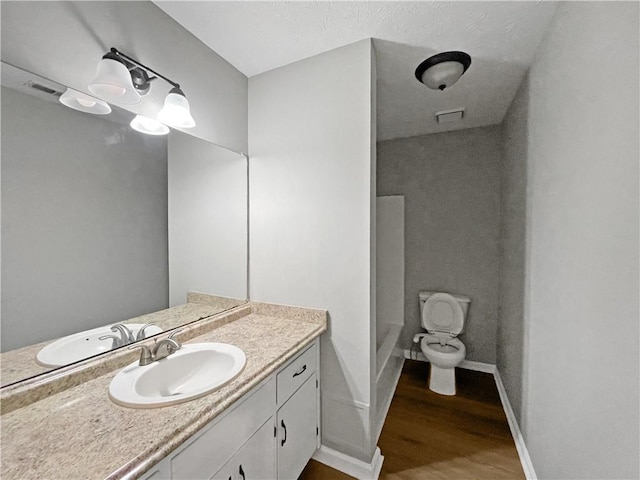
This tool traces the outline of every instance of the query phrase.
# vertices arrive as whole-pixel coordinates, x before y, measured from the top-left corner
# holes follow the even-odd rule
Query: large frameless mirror
[[[111,105],[111,112],[96,115],[66,107],[60,100],[67,90],[65,86],[3,63],[2,67],[1,140],[1,383],[5,386],[117,348],[244,303],[247,297],[247,159],[242,155],[175,130],[167,135],[147,135],[130,128],[134,114]],[[200,292],[208,295],[191,295],[187,303],[188,292]]]

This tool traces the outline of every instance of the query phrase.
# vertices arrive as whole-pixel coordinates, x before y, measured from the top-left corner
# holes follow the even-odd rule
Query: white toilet
[[[465,296],[439,292],[419,291],[420,308],[422,324],[428,333],[415,334],[414,343],[420,342],[421,350],[430,363],[430,369],[429,386],[430,390],[443,395],[456,395],[455,372],[455,367],[464,360],[466,352],[465,346],[457,337],[463,330],[468,309],[471,299]]]

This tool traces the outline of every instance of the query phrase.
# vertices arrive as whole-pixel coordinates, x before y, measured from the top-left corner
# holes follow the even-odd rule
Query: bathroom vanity
[[[268,479],[296,479],[319,445],[318,392],[319,383],[317,378],[318,352],[317,340],[311,346],[248,393],[236,405],[204,427],[183,445],[159,463],[143,479],[195,479],[210,478],[223,480]]]
[[[2,463],[0,475],[3,479],[34,478],[76,478],[133,479],[208,478],[237,480],[255,478],[291,479],[297,477],[319,445],[319,337],[326,329],[326,311],[250,303],[189,326],[178,335],[185,346],[191,343],[217,342],[235,345],[244,351],[247,361],[242,373],[225,386],[205,396],[172,406],[149,409],[136,409],[119,406],[110,400],[107,393],[112,380],[122,367],[134,361],[139,353],[131,351],[115,353],[111,357],[121,357],[116,368],[112,358],[108,373],[103,372],[105,359],[97,360],[93,377],[48,396],[36,389],[30,400],[23,391],[19,401],[6,397],[8,407],[2,417]]]

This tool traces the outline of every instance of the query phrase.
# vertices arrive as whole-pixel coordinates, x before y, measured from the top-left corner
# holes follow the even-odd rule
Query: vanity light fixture
[[[195,126],[195,122],[192,116],[191,116],[189,104],[183,91],[178,87],[173,87],[165,99],[163,107],[157,116],[158,120],[168,125],[179,128],[190,128]]]
[[[59,101],[66,106],[79,111],[87,113],[103,115],[111,113],[111,107],[105,102],[96,98],[70,88],[67,88],[65,92],[60,96]]]
[[[179,84],[173,81],[135,59],[119,51],[115,48],[111,48],[109,53],[105,54],[99,64],[96,77],[89,86],[90,91],[104,100],[121,105],[133,105],[139,103],[142,97],[149,92],[152,81],[161,78],[172,86],[165,99],[163,107],[157,116],[157,120],[166,125],[178,128],[193,128],[196,124],[191,114],[188,101]]]
[[[443,91],[458,81],[460,77],[464,74],[471,64],[471,58],[467,53],[459,51],[450,51],[434,55],[428,58],[418,65],[414,74],[418,80],[429,88]]]
[[[133,82],[132,70],[122,58],[117,55],[117,50],[112,49],[112,51],[104,55],[98,65],[96,76],[88,86],[89,91],[102,99],[111,103],[122,105],[134,105],[140,103],[141,96],[136,89]]]
[[[136,115],[136,116],[130,123],[131,128],[137,131],[145,134],[154,135],[165,135],[169,133],[170,129],[165,125],[161,123],[154,119],[140,115]]]

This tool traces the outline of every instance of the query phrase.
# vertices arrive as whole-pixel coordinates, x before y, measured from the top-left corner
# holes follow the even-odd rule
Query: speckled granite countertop
[[[210,394],[195,400],[173,406],[146,410],[121,407],[108,400],[108,387],[117,370],[3,415],[1,419],[2,435],[1,441],[2,453],[1,478],[5,480],[30,478],[49,479],[105,479],[137,478],[189,438],[201,428],[295,355],[326,330],[326,312],[317,310],[290,309],[254,303],[249,314],[190,340],[186,343],[206,342],[210,341],[234,344],[243,350],[248,358],[245,369],[233,382]]]
[[[120,322],[124,324],[131,323],[153,323],[166,331],[197,320],[213,316],[242,303],[243,300],[233,299],[189,292],[188,297],[188,303]],[[3,386],[54,370],[55,368],[41,366],[35,360],[38,352],[46,345],[56,340],[50,340],[0,354],[0,381]]]

